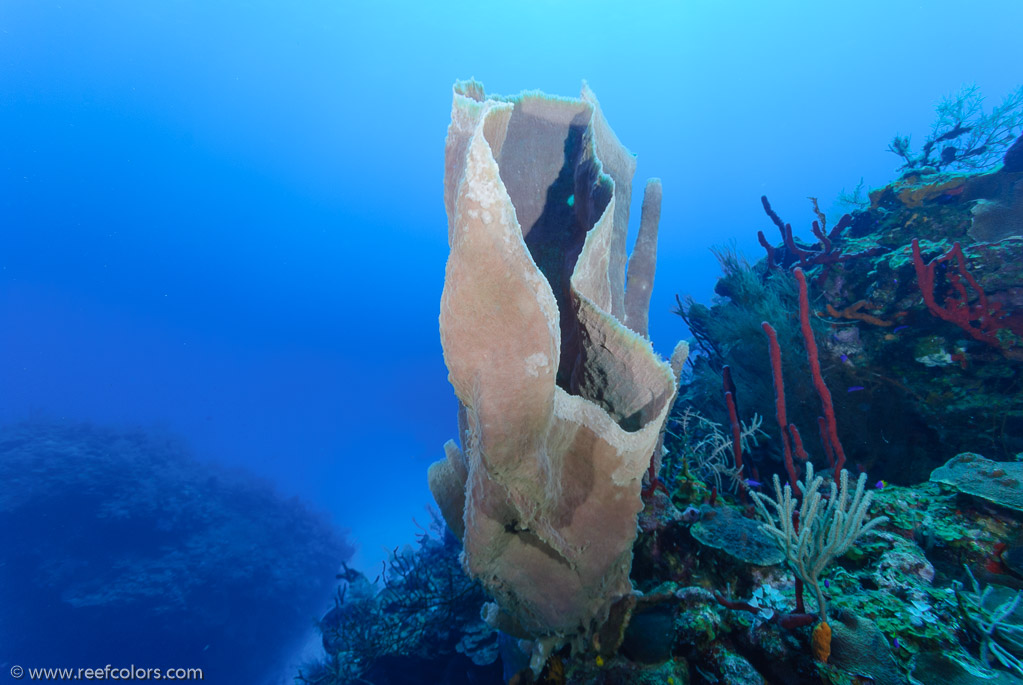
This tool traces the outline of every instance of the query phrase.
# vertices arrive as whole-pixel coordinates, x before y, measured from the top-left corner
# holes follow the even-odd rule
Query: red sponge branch
[[[785,466],[789,476],[793,493],[799,492],[797,486],[797,477],[792,456],[792,450],[787,429],[788,427],[783,376],[782,371],[781,352],[775,329],[766,321],[762,323],[762,327],[768,339],[769,350],[775,395],[776,417],[780,428]]]
[[[810,323],[808,289],[805,275],[802,269],[797,267],[794,272],[799,288],[799,304],[800,324],[814,386],[821,401],[826,433],[822,438],[828,442],[835,455],[835,471],[836,476],[843,468],[846,458],[837,433],[837,422],[835,416],[831,394],[822,376],[817,346]]]
[[[819,209],[816,198],[809,198],[813,203],[814,210],[819,220],[813,222],[812,231],[818,242],[816,247],[801,248],[795,241],[791,224],[785,223],[772,208],[766,196],[762,196],[761,201],[765,212],[780,231],[784,249],[779,262],[778,257],[779,249],[771,245],[762,231],[758,231],[758,240],[767,252],[769,269],[783,268],[788,269],[797,262],[804,268],[811,268],[820,265],[829,265],[850,260],[868,257],[888,251],[886,247],[880,246],[857,253],[843,253],[836,243],[843,231],[852,225],[852,217],[846,213],[828,233],[826,229],[826,218]]]
[[[744,479],[743,471],[742,440],[742,428],[738,416],[738,411],[736,398],[737,394],[736,387],[731,374],[730,367],[726,364],[722,370],[724,396],[728,412],[733,441],[733,453],[739,479]],[[744,489],[741,494],[745,495]]]
[[[989,303],[986,294],[977,281],[967,269],[965,257],[959,242],[955,242],[949,251],[925,263],[922,256],[918,240],[914,238],[912,242],[912,254],[914,266],[925,305],[934,316],[958,326],[976,339],[998,348],[1002,347],[996,334],[998,330],[1007,327],[1001,320],[1002,313],[998,304]],[[954,291],[954,295],[948,295],[940,306],[935,299],[936,270],[939,265],[946,262],[954,262],[957,271],[947,271],[946,277]],[[977,299],[973,305],[969,304],[969,294],[963,280],[972,289]]]

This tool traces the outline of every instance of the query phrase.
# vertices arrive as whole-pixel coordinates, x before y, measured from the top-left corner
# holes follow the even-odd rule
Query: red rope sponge
[[[800,325],[803,337],[814,386],[820,398],[824,415],[824,427],[826,431],[826,436],[822,436],[830,445],[835,455],[834,473],[836,477],[843,468],[846,458],[837,433],[837,422],[835,416],[831,394],[822,376],[817,346],[810,323],[809,312],[810,312],[806,277],[802,269],[797,267],[794,272],[799,288],[799,303]]]

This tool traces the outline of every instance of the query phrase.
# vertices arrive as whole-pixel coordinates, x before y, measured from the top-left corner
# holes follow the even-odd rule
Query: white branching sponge
[[[819,476],[815,478],[812,464],[808,462],[804,481],[797,484],[802,494],[801,503],[793,496],[792,488],[787,484],[782,488],[777,474],[773,478],[775,498],[756,492],[751,493],[759,515],[764,522],[764,528],[775,540],[793,571],[804,583],[812,588],[817,598],[818,611],[822,621],[827,620],[827,606],[820,584],[821,573],[835,559],[841,556],[865,533],[888,520],[885,516],[866,520],[873,494],[865,490],[866,474],[860,474],[854,492],[850,495],[848,471],[842,470],[840,474],[840,485],[830,482],[830,493],[825,501],[820,491],[824,479]]]

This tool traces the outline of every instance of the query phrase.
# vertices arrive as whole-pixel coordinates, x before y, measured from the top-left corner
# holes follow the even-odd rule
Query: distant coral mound
[[[0,662],[37,666],[199,667],[209,681],[263,684],[282,663],[328,597],[337,567],[354,551],[338,531],[296,499],[284,500],[265,484],[197,462],[176,441],[142,432],[109,430],[85,424],[26,423],[0,428],[0,603],[8,619],[0,629]]]

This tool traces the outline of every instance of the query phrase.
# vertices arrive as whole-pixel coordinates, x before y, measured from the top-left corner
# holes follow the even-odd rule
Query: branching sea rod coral
[[[496,625],[520,637],[537,638],[537,661],[551,645],[572,639],[577,647],[613,649],[601,635],[614,604],[632,595],[629,575],[643,473],[648,469],[676,389],[672,369],[655,355],[644,331],[652,277],[660,183],[648,183],[643,215],[644,253],[629,264],[631,289],[626,291],[625,239],[628,223],[629,191],[636,161],[611,132],[591,91],[584,87],[581,99],[563,99],[530,92],[514,98],[486,97],[478,83],[457,83],[447,141],[445,191],[450,246],[440,318],[441,338],[450,379],[460,403],[461,449],[449,442],[446,459],[430,467],[430,486],[451,529],[463,534],[465,567],[497,601],[489,615]]]
[[[818,611],[821,621],[827,621],[827,606],[820,582],[821,573],[836,559],[844,554],[860,537],[888,520],[885,516],[866,519],[873,494],[865,490],[866,475],[861,473],[854,490],[849,487],[848,471],[841,470],[839,486],[832,482],[826,500],[819,491],[824,480],[819,476],[815,478],[812,463],[807,461],[805,480],[797,484],[800,493],[797,497],[788,483],[782,488],[776,474],[773,479],[775,495],[773,499],[761,493],[751,492],[757,512],[764,524],[764,529],[775,538],[777,545],[785,553],[788,564],[798,578],[812,589],[816,597]]]
[[[907,170],[986,169],[998,163],[1002,154],[1023,131],[1023,86],[1018,87],[1009,93],[1000,104],[986,113],[983,107],[983,97],[976,85],[969,85],[956,92],[943,98],[936,107],[937,117],[919,155],[913,154],[909,136],[896,135],[887,149],[904,160],[901,168]]]

